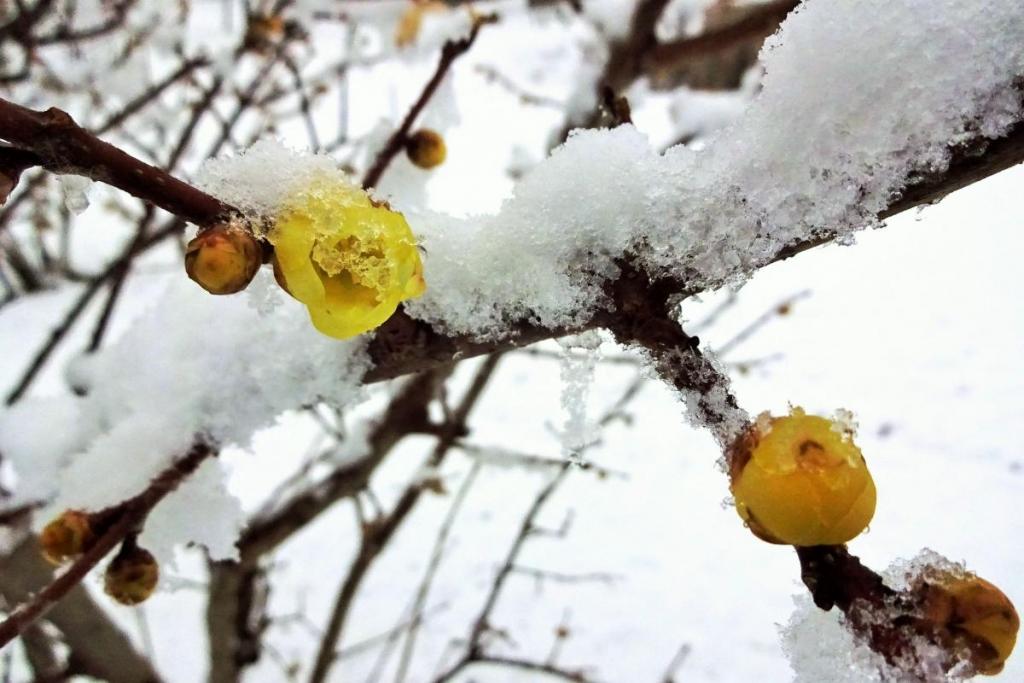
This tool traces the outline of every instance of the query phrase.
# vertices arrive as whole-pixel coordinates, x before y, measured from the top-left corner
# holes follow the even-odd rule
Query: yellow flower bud
[[[401,301],[421,295],[425,289],[419,252],[412,232],[401,213],[374,204],[366,193],[356,186],[345,182],[324,180],[298,195],[281,214],[268,236],[274,247],[278,280],[293,297],[307,306],[313,324],[323,334],[340,339],[352,337],[377,327],[392,315]]]
[[[88,513],[76,510],[68,510],[47,524],[40,534],[40,546],[43,557],[52,564],[59,565],[85,552],[96,539]]]
[[[978,674],[998,675],[1014,648],[1020,624],[1019,616],[1010,600],[994,585],[972,574],[959,575],[947,572],[938,576],[928,576],[917,589],[922,597],[924,620],[946,635],[944,645],[951,649],[966,649],[971,663]]]
[[[154,557],[146,550],[133,545],[123,548],[107,567],[104,579],[104,588],[106,593],[119,603],[130,606],[143,602],[151,596],[159,580],[159,567]]]
[[[431,169],[443,163],[446,158],[446,147],[443,137],[438,133],[429,129],[422,129],[409,137],[406,143],[406,152],[409,159],[417,166],[424,169]]]
[[[259,243],[249,231],[234,226],[218,226],[199,233],[187,246],[185,257],[186,270],[190,278],[211,294],[222,295],[236,293],[246,288],[253,278],[261,265],[262,255]]]
[[[800,546],[845,544],[864,530],[873,518],[876,501],[875,486],[860,450],[852,441],[852,435],[838,423],[821,417],[806,414],[796,407],[789,416],[774,418],[763,417],[740,439],[731,455],[731,487],[737,511],[754,534],[766,541]]]

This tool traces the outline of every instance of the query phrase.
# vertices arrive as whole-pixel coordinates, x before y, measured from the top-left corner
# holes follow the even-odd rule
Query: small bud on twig
[[[411,162],[422,169],[431,169],[443,163],[446,158],[446,147],[443,137],[438,133],[430,129],[421,129],[410,136],[406,142],[406,153]]]
[[[946,573],[936,577],[923,577],[912,589],[922,607],[923,621],[936,630],[947,652],[964,651],[973,668],[982,675],[994,675],[1000,672],[1014,648],[1020,624],[1019,616],[1009,598],[993,584],[972,574],[959,575]]]
[[[45,526],[40,535],[40,546],[43,557],[53,565],[59,565],[84,553],[91,545],[96,537],[90,517],[87,513],[76,510],[67,510]]]
[[[151,553],[135,545],[134,539],[130,538],[124,542],[121,550],[108,566],[105,574],[104,585],[105,592],[120,604],[132,606],[143,602],[151,596],[159,580],[159,566]]]
[[[211,294],[220,295],[233,294],[245,289],[254,277],[262,262],[262,252],[259,242],[250,232],[238,227],[229,225],[214,227],[199,234],[188,244],[185,257],[185,267],[190,278]]]

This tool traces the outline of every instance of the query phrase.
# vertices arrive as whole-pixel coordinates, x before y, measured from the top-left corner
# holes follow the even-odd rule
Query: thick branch
[[[380,381],[427,369],[455,358],[466,358],[502,350],[515,349],[543,340],[616,324],[616,312],[601,312],[578,327],[551,329],[525,323],[517,325],[506,338],[498,341],[479,342],[466,337],[445,336],[433,330],[427,323],[413,319],[400,311],[379,328],[369,347],[374,366],[365,379],[369,382]],[[959,149],[946,171],[934,175],[921,177],[907,186],[900,198],[879,215],[883,219],[922,205],[933,203],[950,193],[1024,161],[1024,123],[1018,123],[1006,136],[997,140]],[[780,250],[770,261],[776,262],[829,242],[835,237],[835,232],[824,231]],[[684,298],[699,293],[687,282],[667,281],[658,286],[670,287],[677,297]],[[614,292],[630,286],[621,279],[610,285]]]
[[[226,218],[237,212],[231,207],[156,167],[146,163],[99,139],[81,127],[64,111],[54,108],[42,112],[34,111],[0,98],[0,137],[14,146],[37,154],[40,165],[52,172],[79,175],[111,185],[193,223],[207,225]]]

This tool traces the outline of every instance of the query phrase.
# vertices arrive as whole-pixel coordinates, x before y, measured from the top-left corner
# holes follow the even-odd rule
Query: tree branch
[[[69,648],[69,663],[74,671],[113,683],[150,683],[160,679],[150,662],[136,650],[129,637],[111,621],[82,585],[77,585],[69,590],[65,597],[47,615],[47,619],[60,631],[63,641]],[[10,552],[0,559],[0,591],[9,604],[17,604],[28,600],[46,586],[52,579],[53,568],[41,558],[37,536],[29,534]]]
[[[146,163],[99,139],[81,127],[64,111],[53,107],[43,112],[30,110],[0,97],[0,137],[17,147],[37,154],[40,165],[52,172],[80,175],[111,185],[202,227],[227,218],[238,212],[233,208],[156,167]]]
[[[113,520],[91,547],[54,580],[28,601],[18,606],[0,625],[0,647],[4,646],[52,609],[71,590],[116,546],[130,534],[135,531],[154,507],[169,494],[207,458],[215,452],[207,445],[200,443],[153,480],[143,492],[120,504],[113,511]]]
[[[384,549],[391,538],[414,508],[424,490],[422,483],[416,482],[405,489],[388,517],[368,523],[356,558],[340,588],[319,648],[310,678],[310,683],[323,683],[335,659],[335,652],[354,599],[360,585],[373,563]],[[427,462],[427,467],[438,467],[459,438],[465,434],[467,419],[481,396],[496,368],[501,356],[496,354],[487,358],[479,369],[451,417],[446,421],[439,439]]]
[[[366,375],[366,382],[376,382],[423,370],[456,358],[467,358],[488,353],[519,348],[544,340],[617,324],[617,312],[602,311],[581,325],[567,328],[546,328],[528,323],[518,323],[503,340],[481,342],[468,337],[443,335],[433,330],[429,324],[412,318],[400,310],[378,329],[368,348],[375,367]],[[950,193],[1024,161],[1024,123],[1018,123],[1006,136],[994,141],[982,141],[956,149],[949,167],[945,171],[916,179],[906,187],[900,197],[878,216],[883,219],[922,205],[933,203]],[[781,248],[769,261],[774,263],[832,241],[836,233],[826,229],[801,241]],[[672,280],[659,282],[658,286],[669,288],[677,298],[684,299],[699,292],[690,283]],[[609,285],[613,292],[630,287],[623,277]]]
[[[410,131],[418,116],[434,94],[456,60],[471,48],[483,26],[496,20],[491,14],[474,19],[470,34],[464,39],[446,42],[442,49],[440,58],[434,73],[427,83],[399,126],[381,149],[371,167],[367,171],[361,184],[365,188],[375,187],[383,174],[392,161],[403,149],[409,137]]]
[[[799,5],[799,0],[775,0],[752,8],[751,13],[738,21],[693,37],[687,37],[655,46],[644,57],[644,65],[647,70],[658,71],[687,60],[731,47],[743,41],[772,33],[791,11]]]

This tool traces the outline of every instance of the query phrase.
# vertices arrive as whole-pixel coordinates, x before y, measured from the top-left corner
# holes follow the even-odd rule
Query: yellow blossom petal
[[[422,294],[426,290],[419,253],[413,234],[402,214],[373,204],[365,192],[348,183],[325,180],[297,196],[280,215],[268,238],[274,245],[279,270],[291,295],[307,306],[314,326],[324,334],[338,338],[348,338],[373,329],[388,319],[402,301]]]

